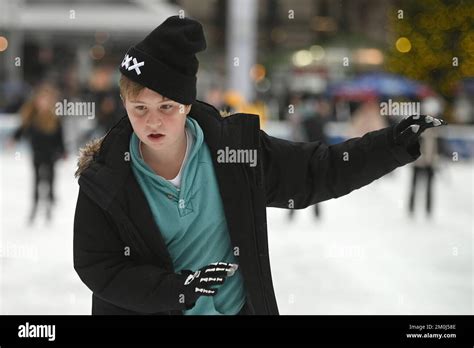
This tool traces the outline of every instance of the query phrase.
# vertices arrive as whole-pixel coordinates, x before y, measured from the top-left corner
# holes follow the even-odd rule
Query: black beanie
[[[168,98],[185,105],[192,104],[196,98],[196,75],[199,64],[195,54],[206,49],[206,42],[203,31],[202,25],[198,22],[189,18],[176,16],[171,16],[156,28],[139,43],[129,48],[120,66],[121,73],[130,79]]]

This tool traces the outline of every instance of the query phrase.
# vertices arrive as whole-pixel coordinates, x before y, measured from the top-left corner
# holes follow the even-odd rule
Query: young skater
[[[202,27],[196,20],[174,16],[169,18],[126,53],[121,65],[121,95],[127,114],[103,137],[89,144],[82,150],[76,174],[80,186],[74,220],[74,267],[80,277],[92,292],[92,314],[206,314],[217,315],[254,314],[277,315],[278,310],[272,283],[267,238],[266,207],[294,208],[301,209],[319,202],[347,194],[420,157],[418,137],[426,128],[441,125],[442,121],[426,116],[410,117],[397,124],[333,146],[327,146],[319,142],[290,142],[272,137],[260,130],[258,115],[238,114],[222,117],[214,107],[196,99],[196,76],[198,64],[195,54],[207,48]]]

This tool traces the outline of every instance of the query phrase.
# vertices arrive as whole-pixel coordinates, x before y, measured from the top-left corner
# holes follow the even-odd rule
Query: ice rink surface
[[[371,184],[346,196],[321,203],[322,220],[314,219],[312,207],[295,212],[293,220],[289,220],[287,210],[268,208],[268,235],[275,290],[281,314],[473,314],[473,296],[474,170],[474,163],[449,162],[443,165],[435,178],[434,191],[434,215],[432,219],[426,219],[422,204],[423,192],[419,192],[418,208],[414,217],[410,218],[407,213],[408,186],[411,179],[411,168],[406,166]],[[39,211],[35,223],[28,227],[32,179],[31,165],[28,153],[17,159],[13,153],[2,153],[0,157],[1,202],[0,211],[0,314],[91,314],[91,293],[78,277],[73,268],[72,253],[73,221],[78,185],[73,176],[76,161],[72,156],[57,165],[56,204],[52,221],[48,224],[43,210]]]

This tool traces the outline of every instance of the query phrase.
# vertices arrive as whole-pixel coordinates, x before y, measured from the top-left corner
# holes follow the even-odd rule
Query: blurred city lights
[[[411,49],[411,42],[405,37],[400,37],[396,42],[396,47],[399,52],[406,53],[410,51]]]
[[[1,36],[0,37],[0,52],[2,52],[6,50],[8,46],[8,41],[5,37]]]
[[[384,60],[384,58],[383,54],[379,49],[371,48],[365,48],[363,49],[359,49],[355,51],[354,55],[355,59],[359,64],[378,65],[382,64]]]
[[[314,45],[310,47],[310,50],[312,57],[313,60],[318,61],[323,59],[325,55],[325,51],[324,48],[318,45]]]
[[[105,50],[103,46],[101,45],[95,45],[91,48],[90,52],[90,56],[95,60],[99,60],[102,59],[105,55]]]
[[[265,78],[266,72],[266,70],[264,66],[260,64],[255,64],[251,69],[250,71],[250,75],[254,81],[258,82],[264,78]]]
[[[105,32],[96,32],[95,37],[97,43],[102,44],[106,42],[104,41],[107,41],[109,37],[109,33]]]
[[[292,61],[295,66],[301,67],[306,66],[312,63],[313,57],[310,51],[306,50],[299,50],[293,54]]]

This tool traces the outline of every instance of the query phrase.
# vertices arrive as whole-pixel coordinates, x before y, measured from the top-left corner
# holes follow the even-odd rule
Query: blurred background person
[[[420,144],[422,155],[412,166],[412,179],[410,187],[409,212],[412,216],[415,209],[415,200],[417,189],[419,189],[420,181],[424,181],[425,189],[425,208],[428,217],[431,216],[432,208],[432,202],[433,192],[432,188],[433,184],[434,170],[438,155],[437,138],[437,134],[430,134],[429,136],[425,135],[421,137]]]
[[[437,165],[439,161],[439,146],[440,140],[438,130],[436,130],[430,134],[423,133],[420,142],[422,156],[415,161],[412,166],[412,178],[410,186],[409,211],[409,215],[413,216],[415,210],[417,189],[419,190],[420,181],[424,181],[425,189],[425,195],[424,195],[426,215],[429,219],[432,215],[433,201],[433,189],[435,173],[437,170]],[[422,114],[428,114],[434,117],[437,117],[442,114],[442,106],[440,100],[434,97],[430,97],[423,100],[421,107],[422,109]]]
[[[381,129],[388,126],[386,118],[380,115],[380,107],[378,102],[376,98],[368,100],[364,102],[357,108],[352,116],[351,120],[351,124],[349,130],[349,137],[360,137],[369,132],[376,130]]]
[[[304,132],[302,124],[302,97],[298,94],[294,94],[289,97],[289,104],[288,111],[286,117],[289,123],[290,128],[289,133],[289,140],[296,141],[304,141]]]
[[[10,148],[23,137],[29,140],[32,152],[33,186],[33,199],[28,222],[33,223],[37,213],[40,200],[40,190],[41,184],[45,184],[46,192],[45,202],[46,208],[46,219],[51,221],[52,213],[52,207],[56,199],[54,190],[55,178],[55,163],[60,158],[66,158],[61,121],[55,113],[55,105],[58,95],[58,91],[54,85],[50,83],[44,82],[37,87],[33,94],[32,98],[25,103],[20,110],[21,120],[21,124],[14,132],[9,142]]]
[[[111,127],[125,114],[125,110],[120,99],[120,93],[118,87],[114,82],[114,68],[110,65],[100,65],[95,68],[88,82],[87,86],[82,93],[85,100],[89,100],[95,105],[94,124],[92,128],[88,129],[81,134],[79,138],[79,147],[81,147],[90,140],[95,138],[99,138],[106,134]]]
[[[328,144],[328,139],[325,132],[325,127],[330,115],[330,104],[325,100],[305,93],[302,97],[294,96],[291,100],[295,108],[295,112],[293,114],[289,114],[289,118],[292,130],[292,140],[308,142],[319,141],[324,144]],[[315,204],[313,207],[313,211],[316,218],[320,218],[321,211],[320,206],[322,204]],[[290,208],[288,215],[291,220],[294,216],[295,210]]]

